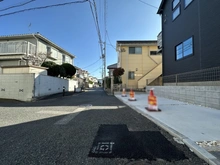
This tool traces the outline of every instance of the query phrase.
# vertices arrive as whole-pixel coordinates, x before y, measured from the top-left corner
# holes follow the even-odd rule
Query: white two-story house
[[[52,61],[59,65],[63,63],[69,63],[73,65],[75,56],[62,48],[43,36],[39,33],[34,33],[32,34],[24,34],[14,35],[0,36],[0,67],[5,66],[30,65],[41,66],[42,62],[45,61]]]

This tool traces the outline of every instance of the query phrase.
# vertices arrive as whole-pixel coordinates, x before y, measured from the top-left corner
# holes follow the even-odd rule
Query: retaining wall
[[[31,101],[33,96],[34,86],[34,74],[0,74],[0,98],[7,99],[12,99],[24,101]]]
[[[68,91],[74,91],[74,89],[78,87],[78,82],[73,80],[64,79],[55,77],[48,76],[40,74],[29,73],[25,74],[26,73],[22,74],[0,74],[0,98],[5,99],[13,99],[23,101],[31,101],[35,98],[36,98],[57,93],[61,93],[63,90],[63,86],[65,86],[67,92]]]
[[[154,93],[156,96],[160,96],[166,98],[183,101],[183,102],[187,102],[193,104],[209,107],[213,108],[218,109],[220,110],[220,86],[147,86],[146,89],[147,91],[151,89],[152,88],[154,88]]]

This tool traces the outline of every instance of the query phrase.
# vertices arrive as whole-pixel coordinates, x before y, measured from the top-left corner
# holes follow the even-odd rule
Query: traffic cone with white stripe
[[[136,101],[135,96],[135,94],[133,90],[131,89],[129,94],[130,96],[131,97],[127,100],[132,101]]]
[[[161,111],[158,107],[157,103],[157,99],[153,92],[153,89],[151,89],[148,97],[148,107],[144,108],[147,109],[149,111]]]
[[[121,97],[122,96],[123,97],[127,97],[126,93],[125,88],[123,88],[122,93]]]

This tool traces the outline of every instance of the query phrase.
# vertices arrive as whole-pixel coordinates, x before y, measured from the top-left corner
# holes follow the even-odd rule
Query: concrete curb
[[[129,105],[120,98],[115,96],[117,98],[125,104],[132,108],[133,109],[137,112],[144,116],[166,131],[173,136],[178,138],[182,140],[180,141],[183,141],[185,145],[189,147],[196,155],[205,161],[210,165],[220,165],[220,161],[218,159],[203,148],[199,146],[194,142],[188,138],[170,127],[156,119],[149,115],[141,112],[137,107],[130,105]]]

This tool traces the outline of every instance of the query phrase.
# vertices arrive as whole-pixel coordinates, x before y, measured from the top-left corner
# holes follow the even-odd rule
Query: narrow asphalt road
[[[96,88],[80,93],[69,94],[63,97],[59,95],[52,96],[38,101],[29,103],[14,101],[0,100],[0,164],[3,165],[40,165],[128,165],[175,165],[202,165],[206,163],[199,158],[184,145],[178,143],[166,132],[162,130],[149,120],[127,106],[111,95],[107,95],[101,88]]]

